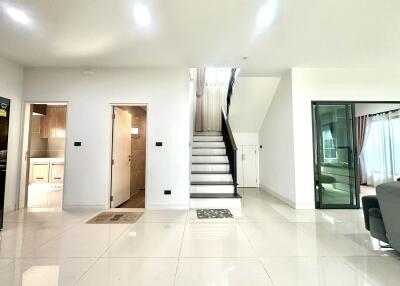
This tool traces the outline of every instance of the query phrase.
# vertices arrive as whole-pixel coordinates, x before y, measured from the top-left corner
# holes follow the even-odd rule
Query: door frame
[[[22,108],[21,125],[20,136],[21,136],[19,152],[18,175],[18,179],[19,185],[16,191],[15,210],[27,208],[28,192],[29,179],[30,165],[30,158],[26,158],[28,149],[30,149],[31,137],[31,116],[26,116],[28,112],[31,112],[32,105],[37,104],[66,105],[66,124],[65,135],[64,142],[65,140],[64,157],[64,171],[63,186],[62,203],[61,208],[64,209],[64,199],[66,191],[65,184],[67,177],[66,166],[67,168],[68,140],[68,129],[69,107],[70,103],[67,101],[28,101],[23,101]],[[23,150],[26,146],[27,150]],[[26,166],[24,162],[24,161],[26,161]]]
[[[109,165],[108,163],[109,169],[108,174],[109,181],[108,185],[109,185],[107,192],[107,209],[111,209],[112,181],[112,165],[113,155],[114,133],[114,121],[113,116],[115,107],[146,107],[146,142],[145,171],[145,208],[149,207],[148,206],[148,164],[149,142],[148,138],[149,122],[149,103],[111,103],[110,106],[110,117],[109,115],[110,121],[110,144],[111,148],[109,150]]]
[[[355,104],[400,104],[400,101],[368,101],[362,100],[358,101],[350,100],[311,100],[311,111],[312,131],[313,153],[313,163],[314,191],[314,200],[316,209],[360,209],[360,182],[358,166],[358,157],[359,151],[357,147],[357,135],[356,128],[357,128],[355,112]],[[317,159],[316,156],[320,152],[318,144],[315,144],[315,128],[317,128],[316,123],[314,116],[314,105],[318,104],[332,105],[345,104],[352,104],[353,108],[352,107],[353,137],[353,141],[354,155],[353,155],[355,174],[355,178],[356,182],[355,186],[356,205],[352,206],[346,205],[325,205],[321,207],[318,203],[317,198],[319,195],[316,186],[316,167],[315,163]],[[320,178],[320,170],[318,170],[318,175]],[[317,145],[317,149],[314,147]]]

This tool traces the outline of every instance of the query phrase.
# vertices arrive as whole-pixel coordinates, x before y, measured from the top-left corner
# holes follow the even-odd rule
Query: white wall
[[[19,180],[18,176],[19,166],[20,132],[22,104],[21,106],[23,72],[23,68],[20,66],[10,61],[0,57],[0,96],[11,100],[9,129],[8,148],[7,169],[5,193],[5,199],[4,208],[6,212],[15,209],[17,191],[19,184]]]
[[[382,112],[389,111],[397,109],[400,109],[400,104],[389,104],[375,103],[377,104],[371,103],[361,103],[359,104],[355,104],[355,116],[357,117],[365,115],[374,114]],[[400,97],[398,98],[399,102],[400,102]]]
[[[361,69],[315,69],[293,68],[292,73],[293,119],[295,174],[296,207],[301,208],[314,208],[313,153],[312,135],[311,104],[312,100],[367,101],[396,101],[400,100],[400,69],[393,70]]]
[[[233,132],[253,132],[258,133],[266,113],[277,88],[280,78],[276,77],[239,77],[236,80],[230,108],[229,120]]]
[[[263,146],[260,152],[260,186],[294,207],[296,203],[294,169],[293,121],[292,104],[292,89],[291,74],[290,72],[282,77],[259,132],[259,144]]]
[[[84,75],[81,69],[41,69],[26,69],[24,80],[24,99],[31,102],[46,101],[68,101],[67,126],[67,134],[64,207],[82,206],[107,207],[110,187],[111,125],[111,103],[135,103],[148,104],[148,138],[146,188],[146,203],[148,208],[189,208],[189,158],[190,106],[188,69],[93,69],[93,75]],[[166,189],[172,190],[172,195],[166,197],[162,192]],[[82,147],[73,147],[73,141],[82,141]],[[163,147],[155,147],[155,141],[163,141]]]

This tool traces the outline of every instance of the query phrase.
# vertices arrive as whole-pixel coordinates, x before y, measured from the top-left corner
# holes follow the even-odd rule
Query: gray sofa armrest
[[[380,209],[379,204],[377,196],[373,195],[362,196],[362,202],[364,218],[365,228],[368,230],[370,230],[370,222],[369,215],[370,217],[369,210],[372,208]]]
[[[384,223],[380,209],[376,208],[370,208],[369,211],[370,231],[371,236],[382,241],[386,243],[389,243],[388,239],[386,235],[386,231]]]
[[[400,187],[400,182],[395,181],[388,183],[382,184],[377,187],[377,195],[383,219],[384,224],[386,231],[386,235],[392,248],[400,252]]]

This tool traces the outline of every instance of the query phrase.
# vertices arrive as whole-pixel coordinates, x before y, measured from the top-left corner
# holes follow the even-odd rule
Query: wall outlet
[[[171,195],[171,190],[164,190],[164,195]]]

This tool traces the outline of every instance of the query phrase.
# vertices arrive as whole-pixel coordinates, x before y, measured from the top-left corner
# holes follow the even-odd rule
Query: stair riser
[[[192,156],[192,163],[227,163],[229,162],[227,156]]]
[[[197,199],[190,199],[190,208],[241,208],[241,199],[239,198],[225,199],[217,198],[219,199],[209,198],[201,199],[195,198]]]
[[[213,131],[207,131],[205,132],[196,132],[195,131],[194,136],[221,136],[221,132]]]
[[[203,185],[205,186],[197,185],[192,185],[190,188],[190,193],[194,194],[201,193],[214,193],[233,194],[234,192],[234,186],[232,185],[220,185],[222,186],[214,185]]]
[[[201,141],[218,142],[223,141],[223,137],[221,136],[194,136],[193,139],[193,141]]]
[[[232,175],[230,174],[192,174],[191,177],[191,181],[194,182],[232,182]]]
[[[226,155],[226,149],[193,149],[192,152],[193,155]]]
[[[199,165],[192,165],[191,169],[192,171],[213,172],[229,172],[229,165],[227,164],[222,164],[220,165],[216,164],[212,164],[208,165],[206,164],[203,164]]]
[[[224,142],[193,142],[193,147],[196,148],[225,148],[225,146]]]

